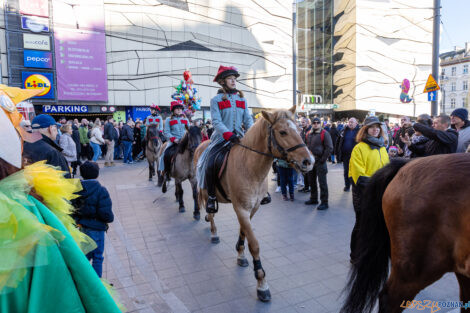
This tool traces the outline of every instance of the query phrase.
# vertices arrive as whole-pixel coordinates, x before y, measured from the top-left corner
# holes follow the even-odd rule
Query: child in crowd
[[[97,245],[96,249],[87,254],[87,258],[92,261],[92,265],[99,277],[102,277],[102,268],[104,248],[105,233],[108,228],[108,223],[113,222],[114,218],[112,210],[112,202],[107,189],[100,184],[97,179],[99,175],[99,166],[94,162],[87,161],[80,166],[80,173],[83,179],[81,182],[83,190],[79,192],[80,197],[75,200],[77,210],[75,214],[75,219],[77,224],[81,229],[85,233],[95,241]]]
[[[389,157],[390,159],[398,157],[398,148],[395,146],[390,146],[388,151]]]

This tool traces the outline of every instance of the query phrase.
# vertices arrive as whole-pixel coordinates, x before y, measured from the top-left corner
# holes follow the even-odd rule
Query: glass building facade
[[[298,0],[296,9],[297,13],[296,41],[297,51],[297,88],[301,96],[300,103],[305,102],[312,104],[309,108],[326,109],[331,109],[333,105],[333,71],[334,67],[333,56],[333,0]],[[310,96],[308,101],[304,98],[308,95]]]

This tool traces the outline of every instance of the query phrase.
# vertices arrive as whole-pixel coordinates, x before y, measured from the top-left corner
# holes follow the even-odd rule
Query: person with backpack
[[[312,129],[307,133],[306,140],[307,147],[312,153],[315,158],[315,164],[312,170],[308,174],[308,181],[310,185],[310,200],[306,201],[305,204],[310,205],[314,205],[318,204],[318,196],[317,177],[320,187],[320,196],[321,204],[316,208],[319,210],[323,210],[328,209],[328,196],[327,173],[328,171],[326,162],[333,150],[333,146],[331,137],[329,133],[321,127],[321,123],[320,118],[316,117],[312,119]]]
[[[73,203],[76,208],[75,219],[77,224],[83,232],[93,239],[97,245],[96,249],[87,254],[88,260],[92,260],[92,265],[99,277],[102,277],[102,270],[105,234],[108,228],[108,223],[113,222],[114,218],[112,210],[112,200],[106,188],[100,184],[97,179],[99,175],[99,168],[98,163],[87,161],[80,166],[80,173],[83,179],[81,182],[83,189],[78,193],[80,197],[74,200]]]

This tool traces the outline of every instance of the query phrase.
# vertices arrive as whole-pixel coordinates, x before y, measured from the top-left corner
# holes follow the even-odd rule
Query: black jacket
[[[335,150],[337,141],[339,136],[339,132],[336,127],[334,127],[332,126],[329,131],[332,140],[333,148],[333,152],[335,155]]]
[[[312,153],[315,158],[315,162],[320,164],[325,163],[328,158],[333,150],[333,148],[330,134],[325,130],[321,129],[317,132],[312,129],[308,134],[307,132],[306,144],[308,148]],[[322,131],[324,135],[323,143],[321,139],[322,135],[321,136]]]
[[[121,132],[121,141],[130,141],[132,142],[134,138],[133,130],[132,129],[129,125],[125,124],[126,125],[123,125]]]
[[[37,141],[33,143],[25,142],[23,150],[23,157],[29,160],[33,163],[44,160],[46,160],[46,164],[59,167],[62,171],[66,172],[65,177],[67,178],[71,178],[69,166],[67,161],[61,152],[63,150],[56,143],[46,136],[42,135],[42,139]]]
[[[80,156],[81,152],[80,136],[78,127],[74,124],[72,124],[72,138],[75,143],[76,147],[77,155],[77,157]]]
[[[116,144],[119,139],[118,133],[117,132],[112,123],[109,122],[104,126],[104,130],[103,139],[108,139],[106,140],[114,141]]]
[[[423,156],[427,156],[440,154],[444,154],[455,153],[457,148],[458,138],[458,134],[455,130],[450,128],[445,131],[441,131],[425,125],[417,123],[412,127],[430,140],[426,143],[424,148],[424,152],[425,153],[421,152]],[[417,151],[417,147],[412,145],[408,148],[413,152]]]
[[[107,230],[108,226],[107,224],[113,222],[114,218],[112,210],[112,201],[106,188],[101,185],[98,181],[93,179],[94,180],[85,180],[81,181],[83,190],[78,193],[81,197],[75,200],[73,204],[78,204],[77,210],[74,215],[76,222],[84,227],[95,230]]]
[[[311,127],[313,126],[309,125],[307,127],[302,129],[301,132],[301,134],[300,134],[303,141],[306,142],[306,136],[308,132],[313,128]]]
[[[341,132],[340,132],[338,140],[336,142],[335,150],[337,158],[337,162],[342,162],[343,160],[343,148],[344,140],[346,132],[352,131],[353,133],[353,137],[355,138],[360,128],[358,124],[355,129],[351,130],[348,126],[345,126]],[[357,144],[354,140],[354,144],[353,149],[356,144]],[[352,148],[351,151],[352,153]]]

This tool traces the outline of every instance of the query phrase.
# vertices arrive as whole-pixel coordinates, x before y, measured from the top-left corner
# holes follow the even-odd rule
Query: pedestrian
[[[411,137],[407,134],[405,134],[405,137],[401,137],[400,139],[408,148],[411,151],[410,158],[422,157],[425,156],[426,145],[429,140],[429,138],[425,136],[415,127],[414,128],[415,131]],[[421,124],[430,128],[433,123],[432,118],[427,114],[423,114],[418,117],[417,122],[413,125]]]
[[[300,134],[302,139],[306,144],[306,138],[307,134],[312,128],[312,127],[309,122],[310,122],[308,118],[304,117],[302,117],[300,121],[301,128],[301,132]],[[304,174],[303,173],[304,182],[304,186],[303,188],[298,191],[300,192],[306,193],[310,192],[310,185],[308,179],[308,173]]]
[[[78,194],[80,197],[74,202],[78,204],[76,209],[75,216],[76,223],[82,231],[95,241],[97,248],[86,255],[88,259],[92,261],[92,265],[99,277],[102,277],[102,269],[105,240],[105,232],[107,231],[109,223],[113,222],[114,218],[112,207],[112,200],[106,188],[100,184],[97,179],[99,176],[99,167],[97,163],[87,161],[80,166],[80,174],[82,177],[81,183],[83,188]]]
[[[132,127],[134,123],[130,118],[125,125],[124,123],[121,133],[122,134],[121,138],[121,141],[123,145],[123,152],[124,156],[123,159],[123,163],[128,164],[133,164],[132,151],[132,147],[134,136],[133,132]]]
[[[93,153],[92,149],[90,145],[90,140],[88,136],[88,132],[89,130],[88,126],[89,124],[88,120],[84,118],[84,119],[81,120],[81,124],[79,128],[79,133],[81,149],[81,157],[86,160],[91,160],[93,155]]]
[[[389,159],[396,158],[398,157],[398,150],[396,146],[390,146],[388,151]]]
[[[348,122],[341,132],[337,141],[337,146],[335,150],[337,154],[337,162],[343,162],[343,169],[344,183],[345,185],[343,189],[346,193],[350,190],[351,182],[349,178],[349,164],[352,152],[356,144],[357,144],[356,139],[357,134],[360,128],[356,119],[357,118],[349,118]]]
[[[75,124],[75,121],[79,122],[76,118],[73,122],[69,122],[72,128],[72,138],[75,144],[76,148],[76,161],[75,161],[70,164],[72,168],[72,176],[74,177],[77,173],[77,168],[81,163],[80,159],[81,151],[80,135],[79,128],[78,124]]]
[[[318,204],[318,195],[317,178],[320,188],[320,198],[321,202],[317,209],[322,210],[328,209],[328,196],[327,173],[328,171],[326,162],[328,158],[333,150],[333,148],[330,134],[321,127],[321,123],[320,118],[316,117],[312,119],[312,129],[307,135],[307,146],[315,158],[315,163],[313,169],[307,174],[309,175],[308,179],[310,186],[310,199],[304,203],[310,205],[314,205]]]
[[[104,127],[104,131],[103,138],[105,142],[106,145],[105,166],[114,166],[114,154],[115,146],[118,142],[119,138],[119,136],[115,128],[114,127],[114,120],[112,116],[108,116],[106,125]]]
[[[132,153],[133,159],[138,161],[142,150],[142,140],[141,127],[142,123],[141,121],[137,121],[133,130],[133,135],[134,141]]]
[[[41,139],[34,142],[24,142],[23,156],[32,163],[45,160],[47,164],[54,166],[60,167],[61,170],[65,172],[65,178],[71,178],[70,169],[68,163],[64,156],[62,154],[62,148],[56,144],[57,135],[58,133],[57,124],[51,116],[44,114],[40,114],[35,117],[32,122],[32,126],[33,132],[37,132],[41,134]]]
[[[335,164],[335,157],[336,153],[335,149],[338,137],[339,137],[339,132],[338,132],[336,123],[332,123],[332,125],[329,131],[332,141],[333,149],[329,159],[330,159],[332,164]]]
[[[470,122],[468,119],[468,110],[464,108],[458,108],[453,111],[451,115],[451,122],[452,126],[458,133],[458,144],[456,153],[465,152],[470,145]]]
[[[349,167],[349,175],[352,181],[352,187],[353,205],[356,217],[356,221],[352,232],[350,245],[351,251],[350,257],[353,264],[360,251],[355,251],[358,230],[360,226],[361,212],[361,202],[364,191],[371,176],[379,169],[389,163],[389,159],[385,144],[385,135],[381,127],[381,123],[377,117],[370,116],[365,119],[363,127],[359,131],[356,137],[357,144],[352,151]]]
[[[72,173],[72,178],[76,174],[76,170],[77,152],[76,145],[72,137],[73,130],[71,124],[64,124],[61,128],[62,136],[60,137],[59,144],[62,150],[61,152],[69,164],[72,165],[73,170]]]
[[[23,119],[20,123],[20,127],[25,131],[29,133],[32,133],[31,122],[31,121]]]
[[[98,119],[93,125],[90,135],[90,144],[93,150],[93,159],[92,157],[93,162],[96,162],[102,154],[102,151],[100,146],[105,144],[105,142],[102,136],[101,127],[101,123]]]
[[[433,120],[432,128],[428,124],[417,122],[413,126],[416,132],[425,136],[428,140],[422,145],[411,142],[411,140],[407,141],[407,139],[403,138],[406,142],[413,154],[420,156],[428,156],[442,154],[455,153],[457,149],[459,135],[455,129],[450,128],[451,118],[446,115],[440,115]]]
[[[401,139],[402,138],[406,138],[406,134],[407,135],[411,138],[412,134],[413,136],[414,131],[410,118],[407,116],[402,116],[400,120],[401,124],[400,128],[397,132],[394,139],[394,145],[397,146],[398,150],[399,156],[407,158],[409,158],[411,154],[411,152],[406,145]]]
[[[123,122],[116,123],[115,121],[114,125],[116,132],[117,130],[118,138],[117,145],[115,145],[114,158],[115,160],[119,160],[123,159],[123,146],[121,136],[122,138],[122,132]]]
[[[286,161],[277,159],[277,162],[280,180],[280,185],[282,197],[284,201],[288,201],[289,199],[287,196],[287,188],[288,186],[290,201],[294,201],[294,170]]]

